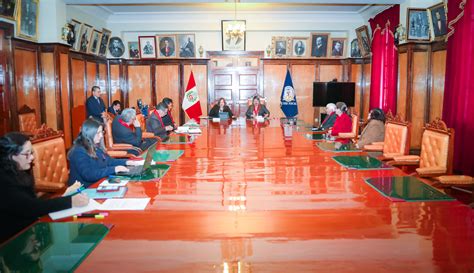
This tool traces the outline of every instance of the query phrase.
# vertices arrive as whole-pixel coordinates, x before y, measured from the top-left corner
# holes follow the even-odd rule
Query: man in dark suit
[[[327,41],[325,38],[323,42],[323,37],[321,36],[317,36],[315,39],[315,43],[314,43],[311,56],[318,57],[327,57]]]
[[[87,117],[91,117],[90,116],[99,121],[102,122],[104,114],[105,114],[105,104],[100,95],[101,91],[99,86],[93,86],[92,89],[92,95],[87,99],[86,104]]]
[[[165,97],[162,101],[165,105],[167,107],[167,111],[165,116],[163,118],[164,125],[167,126],[169,125],[173,127],[173,129],[176,129],[177,127],[175,122],[172,116],[173,102],[171,98]]]
[[[322,123],[321,124],[320,128],[324,130],[326,130],[333,127],[337,116],[335,113],[336,109],[336,105],[333,103],[328,103],[326,107],[326,117]]]
[[[163,140],[166,140],[168,137],[168,133],[172,131],[174,127],[170,125],[166,125],[164,122],[164,118],[167,114],[168,109],[165,103],[161,102],[156,106],[156,108],[151,114],[147,121],[147,131],[150,132],[154,133],[154,135],[159,137]]]
[[[120,115],[121,111],[121,105],[120,101],[117,100],[116,99],[108,109],[108,112],[114,115],[114,116],[119,115]]]
[[[146,150],[150,146],[158,140],[147,137],[144,141],[142,138],[142,133],[140,123],[136,118],[136,110],[129,108],[123,110],[121,115],[115,117],[112,123],[112,132],[114,143],[123,143],[132,145],[141,149]],[[139,154],[134,150],[129,150],[128,152],[137,155]]]
[[[168,57],[174,55],[174,45],[170,45],[169,40],[167,39],[164,40],[164,45],[160,50],[162,55]]]

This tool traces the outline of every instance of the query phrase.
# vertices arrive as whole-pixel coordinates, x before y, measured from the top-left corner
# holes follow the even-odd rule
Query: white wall
[[[43,43],[54,43],[58,42],[67,44],[66,42],[61,40],[61,31],[66,22],[66,7],[65,3],[61,0],[40,0],[39,3],[39,9],[38,32],[38,42]]]
[[[68,22],[72,19],[75,19],[79,21],[93,26],[96,30],[102,31],[102,28],[106,28],[107,24],[106,22],[108,17],[108,12],[102,11],[98,8],[94,7],[82,6],[72,6],[68,5],[66,8],[66,18]],[[63,0],[58,0],[61,1]]]

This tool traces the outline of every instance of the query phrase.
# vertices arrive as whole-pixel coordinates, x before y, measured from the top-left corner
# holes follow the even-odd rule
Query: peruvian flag
[[[183,109],[190,119],[195,119],[193,120],[199,121],[199,117],[202,115],[202,111],[196,86],[193,74],[192,70],[190,76],[184,97],[183,101],[182,106]]]

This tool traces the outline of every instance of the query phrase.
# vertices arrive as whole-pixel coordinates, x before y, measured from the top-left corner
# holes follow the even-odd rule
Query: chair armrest
[[[384,146],[384,142],[375,142],[371,143],[371,145],[375,145]]]
[[[128,151],[118,150],[107,150],[107,154],[111,157],[116,158],[127,158],[131,156],[126,152]]]
[[[115,143],[109,148],[114,149],[134,149],[134,146],[130,144],[120,143]]]
[[[353,133],[339,133],[337,137],[340,138],[356,138],[355,134]]]
[[[439,181],[441,184],[446,185],[474,185],[474,182],[473,177],[464,175],[443,175],[432,179]]]
[[[430,176],[446,174],[447,170],[446,168],[442,167],[425,167],[423,168],[417,168],[416,171],[420,176]]]
[[[419,162],[417,161],[406,161],[390,160],[392,161],[388,161],[387,164],[393,166],[418,166],[419,164]]]
[[[383,151],[383,145],[376,145],[372,144],[368,144],[363,147],[363,150],[368,151],[381,151],[379,152]]]
[[[65,190],[66,186],[66,184],[56,183],[51,182],[47,182],[41,179],[36,179],[35,182],[35,191],[40,192],[60,192]]]
[[[143,132],[142,135],[142,139],[145,138],[155,138],[155,135],[151,132]]]
[[[403,155],[399,156],[394,156],[394,160],[397,161],[403,161],[414,162],[418,163],[420,161],[420,157],[416,155]]]
[[[387,161],[388,160],[390,159],[390,160],[394,159],[394,157],[404,156],[403,154],[397,153],[384,153],[383,155],[384,159],[385,157]]]

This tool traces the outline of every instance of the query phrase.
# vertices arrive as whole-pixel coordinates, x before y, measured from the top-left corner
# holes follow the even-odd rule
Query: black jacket
[[[218,118],[219,116],[219,110],[220,108],[218,104],[215,104],[211,109],[209,113],[209,117],[213,117]],[[224,105],[223,110],[223,112],[228,112],[229,114],[229,118],[232,118],[233,114],[229,106],[228,105]]]
[[[114,143],[121,143],[130,144],[136,147],[141,148],[142,142],[142,132],[140,127],[136,127],[134,132],[131,128],[128,128],[123,125],[119,122],[119,119],[121,119],[121,115],[115,117],[112,123],[112,136],[113,134]]]
[[[99,97],[99,103],[97,100],[94,96],[90,96],[86,101],[87,118],[91,116],[95,119],[101,122],[102,122],[102,120],[101,113],[106,111],[105,105],[101,97]]]
[[[262,117],[266,114],[270,115],[270,113],[266,107],[265,105],[261,104],[259,108],[258,115],[258,116],[262,116]],[[254,109],[254,104],[250,105],[248,109],[247,108],[246,116],[248,119],[252,118],[252,116]]]
[[[163,139],[167,137],[168,134],[165,128],[165,123],[164,117],[162,117],[162,121],[161,123],[159,119],[153,111],[148,118],[146,122],[147,131],[153,133],[154,135],[159,137]]]
[[[0,171],[0,218],[2,222],[0,226],[0,243],[11,237],[43,216],[49,213],[66,209],[71,208],[72,205],[71,196],[48,199],[38,199],[34,191],[34,184],[33,177],[28,172],[20,172],[16,175],[5,171]]]

